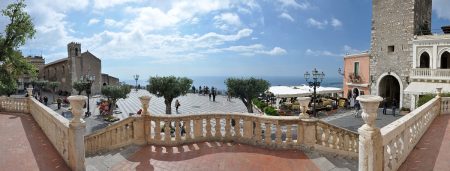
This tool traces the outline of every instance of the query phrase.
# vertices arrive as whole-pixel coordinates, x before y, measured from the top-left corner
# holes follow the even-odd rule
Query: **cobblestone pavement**
[[[9,171],[36,171],[40,170],[44,171],[65,171],[70,170],[55,148],[53,146],[31,115],[27,114],[0,113],[0,134],[3,138],[0,138],[0,170]]]
[[[228,170],[232,171],[261,170],[277,170],[284,171],[288,170],[311,171],[320,170],[303,152],[296,150],[272,150],[255,147],[247,145],[232,143],[206,142],[204,143],[191,144],[177,147],[170,147],[148,146],[144,147],[123,161],[113,164],[111,170],[115,170],[119,171],[126,170],[172,170],[181,171],[186,170],[209,171],[213,170],[223,171]]]
[[[361,127],[364,123],[363,119],[359,116],[360,117],[355,117],[354,113],[356,112],[353,110],[349,110],[344,113],[334,116],[327,118],[321,120],[323,120],[331,124],[351,130],[357,132],[357,129]],[[382,114],[382,109],[379,109],[376,121],[376,125],[379,129],[385,126],[402,117],[402,115],[399,115],[397,111],[395,116],[392,115],[392,112],[389,108],[386,115]]]
[[[428,129],[406,159],[399,169],[399,171],[421,171],[430,170],[441,171],[450,170],[450,115],[441,115],[437,116]]]

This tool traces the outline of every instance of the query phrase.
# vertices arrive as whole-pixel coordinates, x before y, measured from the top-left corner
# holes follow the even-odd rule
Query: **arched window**
[[[78,48],[75,48],[75,56],[78,56]]]
[[[450,53],[448,51],[444,52],[441,56],[441,69],[446,69],[450,68]]]
[[[420,57],[420,63],[419,67],[422,68],[430,68],[430,57],[428,53],[427,52],[423,52]]]

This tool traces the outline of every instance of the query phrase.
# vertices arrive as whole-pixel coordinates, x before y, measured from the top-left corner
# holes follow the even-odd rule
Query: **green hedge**
[[[278,113],[274,107],[269,106],[264,108],[264,113],[271,116],[279,116],[279,114]]]
[[[263,102],[256,98],[255,98],[253,99],[252,100],[253,104],[258,107],[258,108],[262,110],[266,107],[267,107],[267,104]]]
[[[417,107],[419,107],[426,103],[432,99],[437,95],[435,94],[424,94],[426,95],[419,96],[419,101],[418,99]],[[442,96],[440,97],[450,97],[450,93],[444,93],[440,95]]]

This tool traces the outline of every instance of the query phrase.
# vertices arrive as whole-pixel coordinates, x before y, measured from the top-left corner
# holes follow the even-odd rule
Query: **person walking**
[[[177,99],[175,103],[176,112],[178,112],[178,109],[181,104],[180,103],[178,99]]]
[[[43,101],[44,99],[44,103],[47,107],[48,101],[48,97],[46,96],[44,96]]]
[[[383,100],[383,111],[382,111],[384,115],[386,115],[387,105],[387,101],[385,97]]]
[[[394,118],[395,116],[395,112],[397,105],[397,101],[394,97],[392,103],[392,111]]]
[[[57,106],[58,110],[62,108],[61,107],[62,100],[63,99],[59,98],[57,100]]]
[[[212,94],[210,92],[209,94],[209,101],[211,101],[211,98]]]
[[[213,102],[215,102],[216,95],[216,91],[213,87],[212,94],[213,98]]]
[[[199,86],[199,95],[203,94],[202,93],[202,88],[203,87]]]

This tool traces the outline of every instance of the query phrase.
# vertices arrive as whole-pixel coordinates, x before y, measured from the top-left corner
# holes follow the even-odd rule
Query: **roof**
[[[298,86],[272,86],[269,88],[269,92],[273,93],[276,97],[281,98],[298,97],[309,96],[313,94],[313,89],[306,85],[302,85]],[[331,87],[319,87],[315,90],[317,94],[323,94],[338,93],[343,92],[341,88]]]
[[[59,59],[55,61],[45,64],[45,66],[49,66],[55,64],[67,61],[69,59],[67,58],[61,58],[63,59]]]
[[[450,84],[446,83],[438,83],[420,82],[411,82],[405,90],[404,89],[405,94],[421,95],[426,94],[434,93],[438,90],[435,88],[442,88],[442,92],[450,92]]]
[[[369,57],[370,56],[369,52],[362,52],[364,53],[353,54],[349,54],[344,56],[344,58],[350,58],[365,57]]]

